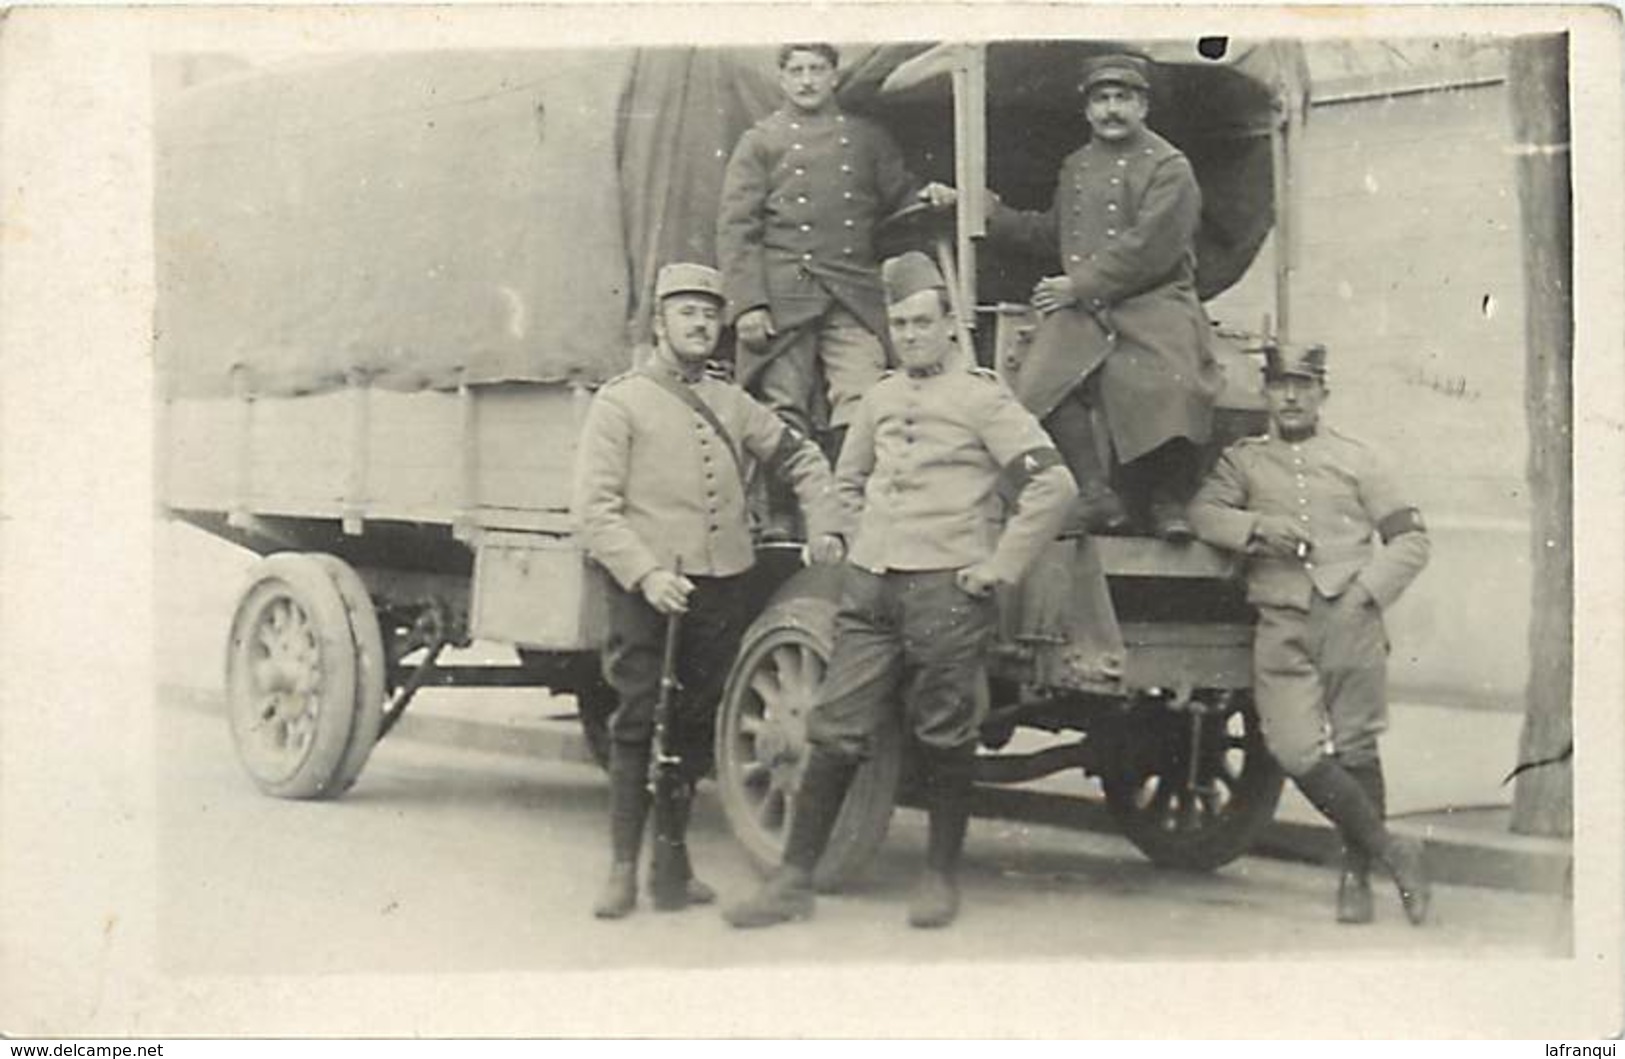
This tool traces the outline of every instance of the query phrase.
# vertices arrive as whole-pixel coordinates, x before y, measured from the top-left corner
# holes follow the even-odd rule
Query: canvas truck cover
[[[726,154],[742,130],[778,102],[772,51],[765,49],[591,49],[513,52],[445,52],[346,57],[236,75],[191,88],[160,109],[156,151],[156,350],[164,394],[220,397],[240,386],[261,395],[321,392],[363,377],[370,385],[406,390],[506,381],[597,383],[625,369],[658,262],[677,256],[714,261],[714,221]]]
[[[683,259],[715,264],[715,221],[726,160],[742,130],[780,104],[773,48],[600,48],[343,56],[222,76],[160,101],[156,142],[156,352],[163,394],[173,397],[317,393],[356,382],[404,391],[510,381],[599,383],[629,366],[635,343],[647,340],[653,275],[662,262]],[[1235,281],[1254,257],[1272,221],[1268,125],[1292,60],[1279,46],[1235,47],[1227,63],[1203,61],[1190,43],[1135,46],[1159,61],[1152,123],[1189,153],[1203,186],[1202,289],[1208,297]],[[1122,45],[1096,42],[1021,42],[989,45],[989,180],[1008,202],[1043,207],[1061,157],[1083,140],[1076,67],[1084,54]],[[843,49],[843,104],[872,114],[892,129],[921,177],[952,180],[951,104],[940,81],[913,92],[884,92],[889,75],[933,48],[925,43]],[[982,268],[983,285],[1018,295],[1027,279],[992,255]]]

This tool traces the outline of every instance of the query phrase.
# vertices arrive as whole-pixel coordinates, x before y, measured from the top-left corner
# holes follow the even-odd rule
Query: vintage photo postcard
[[[1622,662],[1621,45],[1618,13],[1601,7],[663,3],[496,6],[13,8],[0,19],[1,644],[0,1031],[22,1037],[534,1037],[1599,1038],[1622,1030]]]

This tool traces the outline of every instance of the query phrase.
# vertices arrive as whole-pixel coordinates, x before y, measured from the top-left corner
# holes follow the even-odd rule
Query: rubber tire
[[[825,597],[795,593],[793,584],[755,620],[743,637],[740,652],[726,684],[717,721],[716,742],[716,780],[720,801],[732,832],[759,871],[771,872],[782,859],[784,834],[767,832],[757,821],[741,779],[742,761],[736,750],[754,742],[741,731],[741,719],[748,699],[756,697],[747,689],[750,675],[774,644],[788,637],[811,648],[827,664],[832,649],[836,603]],[[832,892],[857,879],[884,840],[896,802],[901,765],[901,733],[894,719],[880,728],[873,757],[859,769],[815,875],[819,889]]]
[[[387,693],[387,661],[377,613],[365,584],[353,568],[341,558],[323,553],[308,553],[324,567],[343,599],[357,655],[355,713],[350,737],[339,768],[340,793],[354,786],[378,740]]]
[[[238,757],[256,786],[267,795],[290,799],[321,799],[334,797],[343,792],[341,769],[353,733],[357,683],[357,650],[343,596],[324,565],[308,554],[279,553],[260,560],[251,570],[234,615],[227,650],[226,690],[228,719]],[[251,751],[255,705],[246,682],[252,678],[246,663],[250,633],[267,606],[281,597],[295,601],[314,628],[321,682],[316,719],[309,745],[291,768],[271,771]]]
[[[1223,809],[1220,823],[1194,832],[1169,831],[1136,804],[1142,781],[1131,768],[1108,768],[1101,777],[1108,808],[1126,837],[1156,865],[1172,869],[1208,872],[1219,868],[1244,854],[1273,819],[1285,780],[1283,771],[1264,745],[1259,722],[1249,700],[1240,703],[1245,725],[1242,766],[1232,790],[1232,801]],[[1125,746],[1123,750],[1128,760],[1161,757],[1165,763],[1171,753],[1168,745]],[[1180,738],[1171,731],[1184,721],[1171,718],[1173,722],[1147,728],[1146,733],[1159,733],[1164,738]]]

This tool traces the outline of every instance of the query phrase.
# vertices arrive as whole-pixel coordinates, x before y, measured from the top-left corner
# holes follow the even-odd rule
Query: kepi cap
[[[682,262],[664,265],[657,274],[655,294],[657,300],[679,293],[695,293],[707,295],[721,301],[725,300],[720,273],[715,268],[695,263]]]
[[[1321,344],[1294,345],[1271,342],[1264,347],[1265,357],[1265,378],[1292,376],[1325,380],[1326,374],[1327,348]]]
[[[1094,87],[1103,84],[1116,84],[1149,93],[1151,86],[1146,74],[1146,63],[1139,57],[1127,54],[1109,54],[1089,58],[1083,62],[1081,90],[1086,94]]]
[[[918,251],[910,251],[884,261],[882,268],[882,280],[888,304],[896,304],[921,291],[934,289],[946,291],[946,283],[936,264],[924,254]]]

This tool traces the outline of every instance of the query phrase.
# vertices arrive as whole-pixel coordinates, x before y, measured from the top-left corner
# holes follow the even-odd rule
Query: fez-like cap
[[[946,283],[936,264],[924,254],[918,251],[909,251],[885,261],[882,267],[882,279],[888,304],[896,304],[923,290],[946,290]]]
[[[1286,345],[1271,342],[1265,346],[1265,378],[1293,376],[1316,379],[1323,382],[1326,377],[1327,348],[1320,344],[1298,345]]]
[[[1087,58],[1083,64],[1081,89],[1085,95],[1100,84],[1115,84],[1146,92],[1150,92],[1150,83],[1147,77],[1145,61],[1135,56],[1126,54],[1109,54]]]
[[[715,269],[701,264],[682,262],[664,265],[657,274],[655,293],[657,301],[677,293],[695,293],[707,295],[721,301],[725,300],[720,273]]]

